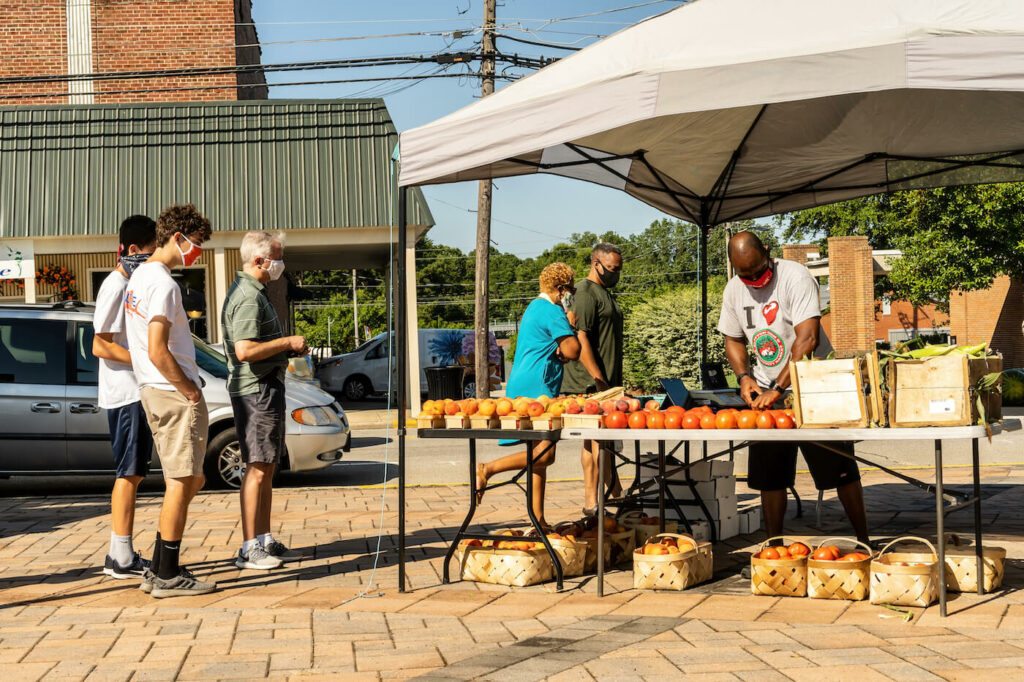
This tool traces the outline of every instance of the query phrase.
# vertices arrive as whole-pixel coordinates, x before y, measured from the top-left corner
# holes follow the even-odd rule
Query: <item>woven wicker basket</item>
[[[669,533],[656,535],[655,538],[671,537],[684,540],[692,544],[692,549],[674,554],[660,555],[643,555],[639,549],[633,551],[634,589],[671,590],[682,590],[710,579],[712,575],[713,567],[712,547],[710,543],[702,543],[688,535]]]
[[[588,551],[588,543],[578,540],[574,542],[569,540],[559,539],[549,537],[548,540],[559,559],[563,573],[563,577],[572,577],[582,575]],[[536,537],[536,530],[525,536],[529,539]]]
[[[756,555],[774,539],[784,539],[780,536],[767,539],[751,557],[751,590],[754,595],[775,596],[804,597],[807,593],[807,559],[759,559]]]
[[[947,532],[945,554],[947,590],[959,592],[973,592],[977,590],[977,563],[975,550],[961,543],[961,539],[955,534]],[[1003,580],[1006,552],[1004,548],[982,546],[984,580],[983,586],[986,593],[999,588]]]
[[[460,565],[462,580],[513,586],[526,586],[544,582],[551,579],[553,575],[552,561],[545,548],[526,550],[513,550],[474,546],[457,548],[456,558]]]
[[[870,600],[872,604],[888,604],[902,606],[927,607],[937,599],[939,587],[938,564],[934,546],[927,539],[911,536],[907,536],[888,543],[871,563]],[[931,553],[887,552],[893,545],[910,540],[916,541],[926,545]],[[903,563],[924,565],[896,565]]]
[[[829,538],[817,544],[819,549],[832,541],[848,542],[866,549],[869,558],[858,562],[818,560],[812,557],[808,559],[807,567],[808,583],[807,593],[810,598],[819,599],[834,599],[858,601],[867,598],[870,587],[870,568],[873,552],[869,546],[856,540],[843,538]]]
[[[604,540],[604,563],[606,567],[614,566],[627,559],[631,559],[632,553],[636,546],[636,534],[631,528],[619,533],[606,533]],[[587,543],[588,548],[584,570],[588,572],[596,570],[597,554],[597,537],[585,537],[581,539]]]
[[[659,523],[642,523],[638,520],[644,516],[643,512],[639,510],[632,510],[620,516],[618,520],[622,525],[635,531],[636,539],[636,547],[640,547],[646,543],[649,539],[658,535],[662,532],[659,527]],[[678,522],[674,520],[665,519],[665,533],[674,533],[678,532]]]

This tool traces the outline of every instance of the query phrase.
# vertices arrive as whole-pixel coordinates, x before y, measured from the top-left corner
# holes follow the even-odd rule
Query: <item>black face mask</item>
[[[136,268],[150,258],[152,254],[131,254],[120,257],[120,264],[129,278],[131,277]]]
[[[615,287],[619,280],[621,274],[617,271],[613,272],[608,270],[599,262],[596,264],[599,268],[597,272],[603,287],[610,289]]]

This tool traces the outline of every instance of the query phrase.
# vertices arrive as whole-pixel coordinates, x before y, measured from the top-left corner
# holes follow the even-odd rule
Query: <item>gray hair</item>
[[[241,260],[243,265],[249,264],[255,257],[269,258],[271,252],[272,246],[275,242],[283,247],[285,237],[283,233],[272,234],[265,231],[251,231],[246,233],[241,242],[240,251]]]
[[[592,251],[591,256],[592,261],[598,258],[599,256],[609,254],[618,254],[621,258],[621,251],[619,247],[613,244],[605,242],[603,242],[596,245]]]

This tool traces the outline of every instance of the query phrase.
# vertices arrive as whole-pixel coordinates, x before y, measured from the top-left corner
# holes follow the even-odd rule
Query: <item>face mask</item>
[[[620,274],[619,272],[613,272],[608,270],[600,263],[598,265],[601,269],[597,272],[603,286],[608,289],[615,287],[619,280]]]
[[[565,291],[561,298],[561,304],[564,310],[568,312],[572,305],[572,300],[573,296],[572,292]]]
[[[188,251],[183,251],[177,241],[175,244],[182,258],[184,267],[189,267],[197,261],[201,254],[202,250],[200,246],[193,243],[184,235],[181,236],[191,245]]]
[[[148,260],[152,254],[138,253],[122,256],[120,259],[120,264],[129,278],[130,278],[137,267]]]
[[[759,289],[768,285],[772,279],[773,275],[773,270],[771,261],[770,259],[764,270],[754,278],[748,278],[740,277],[741,282],[750,287]]]
[[[271,281],[275,281],[279,279],[285,270],[285,265],[283,260],[272,260],[264,259],[265,263],[269,263],[269,267],[261,269],[268,272]]]

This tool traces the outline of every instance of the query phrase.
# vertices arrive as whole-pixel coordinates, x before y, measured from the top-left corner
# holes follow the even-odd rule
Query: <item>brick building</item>
[[[213,101],[267,98],[266,80],[259,66],[261,54],[251,14],[251,0],[6,0],[0,7],[0,105],[71,104],[177,101]],[[241,73],[115,77],[132,73],[176,69],[232,68],[253,67]],[[47,82],[26,82],[21,78],[60,77]],[[66,81],[65,75],[78,79]]]

